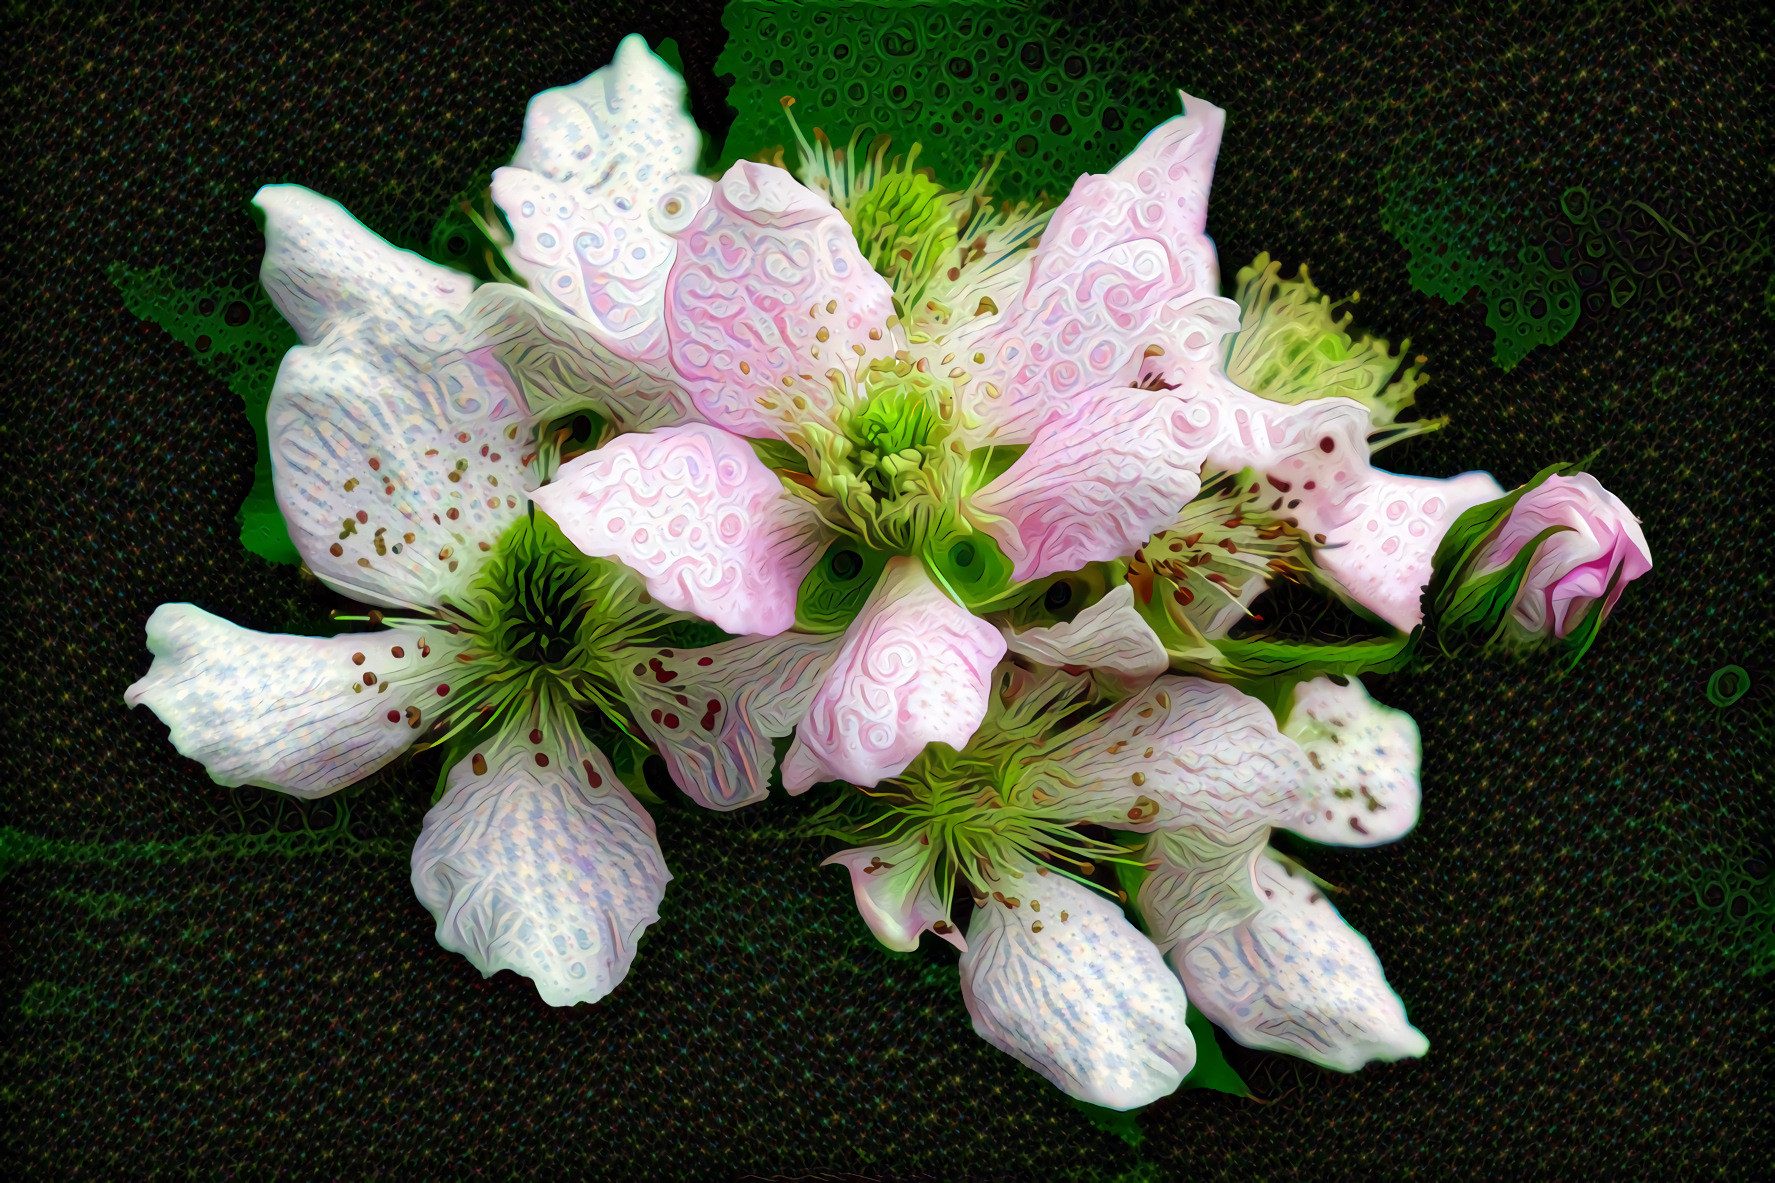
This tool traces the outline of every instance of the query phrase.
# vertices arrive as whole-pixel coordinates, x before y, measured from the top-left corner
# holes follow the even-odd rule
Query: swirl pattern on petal
[[[1153,320],[1165,302],[1216,296],[1219,272],[1212,244],[1204,234],[1208,192],[1225,113],[1205,102],[1185,98],[1185,113],[1157,127],[1110,174],[1080,178],[1045,230],[1017,305],[985,332],[971,331],[965,348],[983,358],[971,368],[969,409],[978,423],[969,442],[1027,443],[1048,420],[1066,415],[1083,390],[1131,381],[1140,369],[1146,347],[1154,342]]]
[[[793,793],[826,779],[840,779],[868,787],[900,772],[932,741],[963,748],[986,715],[990,672],[1007,650],[1000,632],[951,601],[932,581],[919,560],[902,556],[891,560],[856,620],[846,633],[834,665],[798,729],[796,742],[784,765],[784,784]]]
[[[1199,410],[1174,397],[1121,385],[1092,393],[1067,420],[1047,426],[1019,459],[971,499],[970,513],[1015,563],[1015,579],[1028,580],[1131,554],[1171,522],[1199,489],[1200,450],[1193,446]]]
[[[563,466],[552,483],[535,491],[534,499],[584,554],[617,559],[642,575],[650,592],[665,606],[697,614],[731,633],[774,636],[792,625],[797,589],[828,539],[809,505],[784,494],[780,480],[742,439],[707,425],[693,424],[624,436]]]
[[[685,222],[707,198],[708,183],[693,174],[701,136],[684,110],[684,81],[649,50],[641,36],[624,38],[611,64],[575,84],[536,94],[526,113],[524,135],[511,166],[494,172],[492,194],[514,230],[512,264],[522,277],[585,322],[610,350],[630,360],[664,360],[663,291],[675,252],[669,230]]]
[[[831,405],[824,374],[832,368],[853,371],[860,356],[889,356],[901,345],[887,323],[893,313],[891,288],[867,265],[842,214],[776,167],[740,161],[716,184],[712,200],[689,226],[676,234],[677,257],[666,289],[666,314],[672,364],[687,386],[697,408],[710,422],[751,437],[787,437],[795,422],[821,416]]]

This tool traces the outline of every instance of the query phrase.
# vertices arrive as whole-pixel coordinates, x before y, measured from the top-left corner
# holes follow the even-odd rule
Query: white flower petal
[[[1153,868],[1140,885],[1137,900],[1139,911],[1158,948],[1165,953],[1180,945],[1186,949],[1204,937],[1223,933],[1259,915],[1265,903],[1256,886],[1254,865],[1267,845],[1271,827],[1258,824],[1236,837],[1215,836],[1195,827],[1153,832],[1141,857]]]
[[[292,348],[279,368],[267,412],[275,491],[292,539],[311,571],[341,593],[370,603],[427,608],[461,597],[506,527],[526,510],[534,427],[499,363],[460,355],[423,373],[392,356],[371,359],[334,336],[320,346]]]
[[[1294,519],[1315,542],[1314,561],[1359,604],[1404,632],[1421,622],[1421,591],[1431,576],[1433,555],[1447,529],[1464,510],[1501,496],[1503,491],[1487,473],[1473,472],[1446,479],[1400,476],[1371,467],[1367,437],[1372,428],[1368,411],[1353,399],[1331,398],[1294,405],[1271,402],[1237,389],[1222,378],[1222,386],[1203,395],[1218,409],[1219,437],[1208,455],[1212,465],[1234,472],[1248,465],[1260,471],[1276,494],[1276,512]]]
[[[435,919],[438,944],[467,957],[486,977],[507,968],[532,979],[544,1002],[556,1007],[600,1000],[625,978],[643,930],[656,919],[669,878],[650,818],[623,788],[601,753],[585,741],[570,715],[543,719],[535,741],[522,732],[501,737],[449,770],[445,795],[429,810],[412,857],[412,887]]]
[[[688,388],[698,411],[711,423],[750,437],[787,437],[796,423],[822,416],[832,404],[826,372],[835,367],[850,373],[859,363],[858,347],[869,357],[889,357],[904,344],[887,323],[893,312],[891,288],[862,257],[849,224],[826,200],[775,167],[740,160],[717,183],[712,200],[686,228],[676,233],[678,256],[667,287],[666,312],[672,364]]]
[[[856,619],[851,623],[832,668],[798,728],[796,741],[784,761],[784,785],[792,794],[835,778],[866,787],[899,773],[932,741],[963,748],[986,715],[991,670],[1005,654],[1006,642],[996,629],[955,604],[933,583],[919,560],[902,556],[891,559]]]
[[[1340,687],[1326,676],[1297,684],[1283,734],[1299,743],[1315,775],[1318,798],[1309,804],[1305,824],[1291,823],[1291,828],[1317,841],[1340,845],[1369,846],[1398,840],[1417,823],[1420,800],[1421,743],[1417,726],[1407,713],[1373,702],[1358,679]]]
[[[337,203],[297,185],[273,185],[260,188],[253,203],[263,213],[266,248],[260,274],[266,292],[305,344],[314,344],[339,325],[366,317],[400,335],[464,309],[477,282],[472,276],[435,264],[410,251],[396,249],[363,226]]]
[[[1218,300],[1218,269],[1213,245],[1204,232],[1209,188],[1225,112],[1185,95],[1184,113],[1157,127],[1107,175],[1082,177],[1050,220],[1032,260],[1028,283],[1016,303],[985,332],[976,330],[957,342],[964,357],[982,353],[985,360],[970,367],[969,410],[980,421],[967,442],[1028,443],[1049,418],[1066,415],[1086,390],[1131,382],[1140,370],[1160,307],[1182,301]]]
[[[1169,661],[1162,643],[1135,607],[1133,587],[1122,582],[1099,601],[1082,611],[1070,622],[1018,631],[1002,628],[1009,651],[1042,664],[1060,667],[1083,667],[1108,673],[1128,687],[1140,686],[1165,671]]]
[[[492,191],[516,238],[508,255],[519,275],[585,322],[600,341],[624,358],[655,360],[664,356],[663,298],[676,247],[666,228],[678,226],[707,199],[708,183],[694,174],[701,136],[684,109],[684,81],[633,33],[620,43],[612,63],[575,84],[539,93],[529,103],[522,140],[511,167],[495,170]]]
[[[1031,770],[1029,781],[1069,817],[1132,831],[1198,826],[1218,839],[1248,833],[1253,826],[1303,817],[1312,803],[1311,772],[1298,746],[1280,733],[1267,706],[1229,686],[1195,678],[1163,676],[1117,706],[1090,733],[1053,752]]]
[[[878,940],[890,950],[905,952],[917,950],[921,933],[929,928],[964,952],[968,949],[965,939],[949,920],[949,903],[937,892],[934,848],[920,834],[896,843],[848,849],[828,857],[821,865],[842,865],[849,870],[858,910]]]
[[[1015,565],[1015,579],[1029,580],[1132,554],[1157,532],[1174,522],[1183,506],[1200,490],[1200,462],[1182,400],[1124,386],[1089,393],[1066,419],[1045,426],[1025,453],[1000,476],[971,497],[968,512],[995,539]]]
[[[829,539],[809,504],[785,494],[780,479],[741,438],[702,423],[622,436],[562,467],[552,483],[535,491],[534,498],[582,553],[619,560],[642,575],[651,594],[667,607],[694,613],[732,634],[776,635],[793,625],[797,589]]]
[[[1173,1093],[1195,1063],[1195,1044],[1186,1024],[1186,995],[1155,947],[1130,924],[1117,906],[1064,876],[1030,870],[999,894],[1019,902],[1015,908],[993,897],[974,914],[960,966],[962,991],[977,1034],[1030,1067],[1071,1096],[1091,1104],[1127,1111]]]
[[[636,718],[665,761],[675,784],[708,809],[731,810],[765,798],[776,757],[771,739],[789,735],[799,723],[836,656],[842,638],[786,633],[776,637],[744,637],[701,649],[634,651],[633,669],[619,671],[625,697]]]
[[[384,631],[322,638],[267,634],[241,628],[188,604],[162,604],[147,620],[147,644],[155,658],[147,674],[128,688],[124,699],[131,706],[146,704],[168,727],[178,752],[203,763],[216,783],[232,786],[251,784],[310,798],[324,796],[364,778],[401,754],[417,739],[448,679],[453,657],[465,647],[441,629],[392,628]]]
[[[447,351],[423,359],[422,373],[434,366],[449,367],[459,352],[475,364],[489,391],[517,392],[528,416],[536,421],[561,418],[590,409],[624,432],[650,430],[697,418],[680,383],[664,359],[633,361],[610,350],[587,326],[525,290],[512,285],[489,283],[477,289],[461,316],[462,329]],[[367,346],[359,340],[352,347],[363,352]]]
[[[1389,1061],[1424,1055],[1429,1041],[1408,1022],[1402,1002],[1389,986],[1371,945],[1343,920],[1315,885],[1263,848],[1250,863],[1250,891],[1263,903],[1258,913],[1224,930],[1177,941],[1169,954],[1192,1003],[1217,1025],[1247,1046],[1297,1055],[1328,1068],[1350,1073],[1373,1060]],[[1232,890],[1242,894],[1248,890],[1242,883]]]

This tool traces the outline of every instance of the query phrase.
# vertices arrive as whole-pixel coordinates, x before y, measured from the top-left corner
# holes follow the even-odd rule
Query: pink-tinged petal
[[[1052,751],[1030,771],[1029,781],[1064,816],[1135,832],[1195,826],[1218,838],[1229,838],[1275,822],[1303,817],[1313,798],[1311,771],[1300,748],[1280,732],[1268,707],[1235,688],[1197,678],[1163,676],[1117,706],[1091,732]]]
[[[973,329],[957,342],[960,357],[984,356],[968,368],[969,409],[979,422],[968,442],[1027,443],[1044,422],[1067,415],[1089,389],[1132,382],[1154,337],[1154,321],[1163,305],[1206,299],[1218,300],[1218,269],[1213,245],[1204,233],[1208,194],[1224,118],[1222,110],[1185,95],[1184,113],[1157,127],[1110,174],[1082,177],[1050,220],[1032,260],[1027,287],[988,330]]]
[[[1196,1061],[1195,1044],[1186,1024],[1186,994],[1152,943],[1130,924],[1119,907],[1069,878],[1029,867],[1020,880],[1007,880],[1000,892],[974,913],[959,967],[964,998],[976,1032],[1080,1101],[1122,1111],[1146,1105],[1175,1091]]]
[[[1606,591],[1605,617],[1630,582],[1653,569],[1649,546],[1638,521],[1628,507],[1586,472],[1571,477],[1551,476],[1519,499],[1478,565],[1481,574],[1507,566],[1534,536],[1555,525],[1569,528],[1544,540],[1530,563],[1512,609],[1513,621],[1522,632],[1565,636]],[[1611,593],[1608,584],[1619,575]]]
[[[1341,686],[1321,676],[1297,685],[1282,733],[1299,744],[1314,775],[1309,780],[1315,795],[1301,820],[1281,823],[1318,842],[1350,846],[1369,846],[1398,840],[1416,825],[1421,797],[1421,744],[1417,725],[1407,713],[1373,702],[1358,679]]]
[[[861,255],[848,222],[822,197],[798,184],[789,173],[771,166],[742,161],[734,164],[714,188],[713,198],[686,229],[676,232],[677,254],[666,290],[666,314],[672,364],[687,386],[698,411],[711,423],[751,437],[786,437],[796,423],[821,416],[831,405],[825,373],[835,367],[850,372],[858,365],[857,345],[870,357],[890,356],[900,345],[886,323],[893,314],[891,290]]]
[[[1213,891],[1197,885],[1187,904],[1161,922],[1148,918],[1174,941],[1169,956],[1194,1006],[1245,1046],[1289,1053],[1338,1071],[1353,1072],[1369,1061],[1391,1061],[1425,1054],[1429,1041],[1409,1023],[1401,999],[1391,990],[1370,944],[1349,926],[1313,883],[1261,846],[1252,860],[1231,859],[1226,871],[1251,877],[1227,888],[1242,901],[1262,901],[1255,915],[1213,932],[1239,909],[1227,909]],[[1193,851],[1169,847],[1156,843],[1161,865],[1154,875],[1171,875],[1164,865],[1168,859],[1190,860]],[[1208,924],[1195,923],[1197,907],[1218,909]]]
[[[792,626],[797,589],[828,540],[810,505],[785,494],[779,477],[761,462],[746,441],[717,428],[695,424],[624,436],[561,467],[552,483],[535,491],[534,499],[584,554],[617,559],[642,575],[650,593],[665,606],[698,615],[733,634],[777,635]]]
[[[662,756],[673,779],[685,793],[707,808],[729,811],[765,798],[775,759],[772,739],[789,735],[804,716],[837,653],[842,638],[787,633],[774,637],[744,637],[705,648],[685,650],[634,650],[631,667],[617,672],[632,713]]]
[[[1070,622],[1018,631],[1003,629],[1009,651],[1042,664],[1059,667],[1083,667],[1107,673],[1129,688],[1139,687],[1165,671],[1169,662],[1164,646],[1135,606],[1132,586],[1123,582],[1094,604],[1083,610]]]
[[[336,335],[318,347],[297,347],[284,356],[267,409],[274,488],[292,539],[308,567],[331,587],[355,599],[387,605],[427,608],[462,597],[507,526],[526,511],[534,427],[505,369],[489,357],[461,356],[438,361],[428,374],[394,356],[370,357]]]
[[[396,249],[362,225],[337,203],[296,185],[273,185],[260,188],[253,203],[263,213],[266,249],[259,276],[269,296],[305,344],[314,344],[339,325],[365,317],[396,326],[396,332],[409,325],[424,325],[463,310],[477,282],[472,276],[435,264],[410,251]]]
[[[844,850],[825,859],[821,865],[841,865],[849,870],[858,910],[878,940],[889,949],[902,952],[916,951],[922,932],[929,928],[962,951],[967,949],[966,940],[949,920],[949,903],[941,897],[937,886],[935,849],[919,834],[899,842]]]
[[[450,769],[445,794],[428,812],[411,860],[414,893],[435,918],[438,944],[463,955],[487,977],[505,968],[532,979],[543,1002],[556,1007],[600,1000],[626,977],[644,928],[658,919],[658,906],[670,879],[649,816],[623,788],[601,752],[586,742],[570,714],[548,716],[538,725],[539,743],[523,728],[496,739]]]
[[[202,762],[214,781],[229,786],[251,784],[309,798],[328,795],[373,773],[409,748],[444,698],[437,693],[463,644],[440,629],[403,628],[326,638],[265,634],[241,628],[188,604],[162,604],[147,621],[147,644],[155,659],[146,675],[129,687],[124,697],[129,706],[146,705],[170,728],[172,743],[183,756]]]
[[[522,141],[510,167],[494,171],[492,191],[516,238],[507,256],[523,279],[587,323],[594,335],[618,355],[635,361],[664,359],[664,288],[676,251],[669,230],[680,228],[707,198],[708,183],[693,174],[701,136],[684,109],[685,87],[681,78],[649,50],[639,34],[621,41],[612,63],[573,85],[541,92],[530,101]]]
[[[1200,487],[1200,461],[1184,401],[1127,386],[1095,391],[1064,421],[1050,424],[1003,474],[972,496],[967,509],[971,517],[998,541],[1005,554],[1013,560],[1015,579],[1029,580],[1132,554],[1158,531],[1171,524]]]
[[[986,716],[991,671],[1007,650],[999,631],[950,600],[932,581],[918,560],[904,556],[891,559],[855,621],[850,625],[833,666],[797,730],[797,738],[784,763],[784,785],[793,794],[822,781],[835,779],[866,787],[899,773],[930,743],[941,742],[961,750]]]
[[[1221,432],[1209,455],[1212,465],[1234,471],[1249,465],[1262,473],[1275,495],[1276,512],[1293,519],[1316,544],[1314,561],[1359,604],[1393,626],[1407,632],[1421,622],[1421,595],[1432,574],[1434,553],[1446,531],[1464,510],[1499,497],[1503,491],[1488,474],[1475,472],[1445,479],[1394,475],[1371,467],[1366,439],[1372,427],[1367,410],[1351,399],[1326,399],[1295,405],[1275,403],[1238,390],[1229,383],[1202,397],[1216,399]]]

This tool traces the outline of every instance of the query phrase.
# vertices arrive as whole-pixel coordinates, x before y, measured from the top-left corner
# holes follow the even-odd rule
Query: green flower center
[[[900,356],[872,361],[863,372],[859,389],[839,388],[829,424],[802,424],[808,481],[791,483],[790,490],[812,501],[840,537],[805,580],[798,601],[798,623],[814,631],[839,631],[857,614],[890,558],[914,555],[957,602],[974,607],[1000,597],[1011,588],[1011,566],[991,537],[975,529],[962,511],[968,497],[1004,469],[1020,449],[967,450],[954,433],[953,390]]]
[[[495,727],[529,718],[557,706],[601,712],[622,730],[628,728],[621,693],[612,673],[628,649],[653,643],[672,616],[652,603],[636,578],[615,564],[580,554],[546,515],[535,511],[509,528],[474,583],[466,603],[452,606],[467,622],[460,627],[474,639],[457,677],[458,692],[452,696],[452,733],[474,723]]]

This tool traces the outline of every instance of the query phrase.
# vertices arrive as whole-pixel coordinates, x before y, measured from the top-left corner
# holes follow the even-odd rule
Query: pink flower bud
[[[1516,627],[1531,634],[1564,637],[1583,619],[1593,603],[1607,592],[1602,614],[1606,617],[1628,582],[1650,571],[1653,565],[1646,540],[1635,515],[1589,473],[1568,478],[1554,475],[1519,499],[1477,568],[1483,573],[1507,566],[1534,537],[1553,525],[1570,527],[1543,540],[1530,564],[1510,613]],[[1611,591],[1608,584],[1620,573]]]

